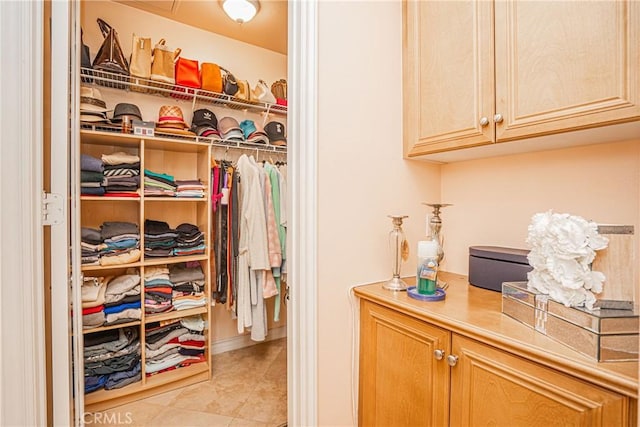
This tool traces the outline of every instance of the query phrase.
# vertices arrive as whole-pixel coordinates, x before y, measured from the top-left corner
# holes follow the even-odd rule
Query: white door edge
[[[287,254],[289,267],[288,276],[290,291],[287,322],[289,340],[287,348],[288,356],[288,425],[299,426],[317,425],[317,245],[317,109],[318,7],[317,0],[303,1],[289,1],[288,38],[288,75],[291,83],[288,93],[289,112],[288,117],[288,160],[289,206]]]
[[[0,425],[46,425],[46,393],[42,214],[43,113],[42,106],[43,79],[43,2],[0,2],[0,47],[3,59],[0,65],[0,123],[2,139],[0,147],[0,337]]]

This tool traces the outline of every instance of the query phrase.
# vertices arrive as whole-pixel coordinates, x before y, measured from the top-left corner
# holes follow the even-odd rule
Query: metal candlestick
[[[440,209],[452,205],[450,204],[422,203],[433,208],[432,216],[429,222],[430,233],[430,237],[438,242],[438,266],[444,257],[444,252],[443,248],[444,240],[441,231],[442,221],[440,217]]]
[[[402,261],[407,261],[409,253],[408,243],[403,232],[402,227],[403,219],[408,218],[408,216],[397,216],[389,215],[393,222],[393,228],[389,234],[389,248],[392,259],[392,279],[383,284],[383,288],[395,291],[403,291],[409,287],[400,277]]]

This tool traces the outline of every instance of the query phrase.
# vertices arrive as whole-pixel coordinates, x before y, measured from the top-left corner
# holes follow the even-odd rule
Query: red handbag
[[[175,79],[177,85],[193,88],[200,88],[201,86],[198,60],[191,60],[180,57],[176,62],[175,67]]]

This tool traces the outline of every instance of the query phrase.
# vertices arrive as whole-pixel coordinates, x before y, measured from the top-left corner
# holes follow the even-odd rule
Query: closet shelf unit
[[[242,99],[222,93],[213,92],[205,90],[170,84],[138,77],[117,74],[89,68],[81,68],[81,76],[85,86],[92,79],[94,84],[111,88],[141,92],[146,94],[163,96],[181,100],[197,102],[223,106],[235,110],[251,111],[257,113],[273,113],[279,115],[287,115],[287,106]]]
[[[124,274],[128,268],[135,268],[140,276],[141,319],[125,323],[91,328],[82,331],[83,335],[128,327],[136,327],[140,344],[142,373],[140,381],[112,390],[101,389],[84,395],[85,411],[100,411],[155,394],[209,379],[211,375],[211,299],[210,259],[211,249],[211,232],[210,173],[211,143],[197,140],[151,137],[144,137],[128,134],[80,129],[80,152],[98,158],[103,154],[122,152],[140,157],[140,184],[137,197],[80,196],[81,227],[99,228],[105,221],[123,221],[138,224],[140,234],[139,247],[141,254],[139,261],[118,265],[81,265],[84,276],[111,276]],[[145,365],[147,328],[158,323],[177,320],[199,314],[205,322],[204,339],[205,344],[204,361],[147,376]],[[197,307],[158,313],[145,313],[144,282],[145,269],[151,266],[176,264],[190,261],[198,262],[204,274],[204,291],[205,305]],[[150,257],[144,255],[145,225],[146,219],[166,222],[173,230],[181,223],[195,224],[204,235],[205,250],[203,254],[162,257]],[[177,179],[195,180],[200,179],[205,189],[203,198],[174,197],[153,197],[144,195],[144,169],[171,174]]]

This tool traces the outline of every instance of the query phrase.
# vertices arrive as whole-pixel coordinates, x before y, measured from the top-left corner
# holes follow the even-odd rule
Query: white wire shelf
[[[226,94],[191,88],[132,76],[128,76],[87,68],[81,68],[81,79],[84,84],[95,84],[105,87],[167,97],[171,97],[175,99],[218,105],[232,109],[260,113],[271,113],[281,115],[287,115],[287,106],[240,99]]]
[[[231,140],[226,140],[215,137],[204,137],[163,133],[156,131],[154,137],[145,137],[139,136],[140,139],[154,139],[159,138],[179,141],[203,143],[209,144],[214,147],[242,149],[249,150],[256,150],[266,152],[287,154],[287,146],[279,146],[268,144],[253,143],[245,141]],[[121,126],[105,123],[93,123],[81,122],[81,130],[99,132],[113,133],[115,135],[123,135]],[[133,135],[132,132],[127,135]]]

